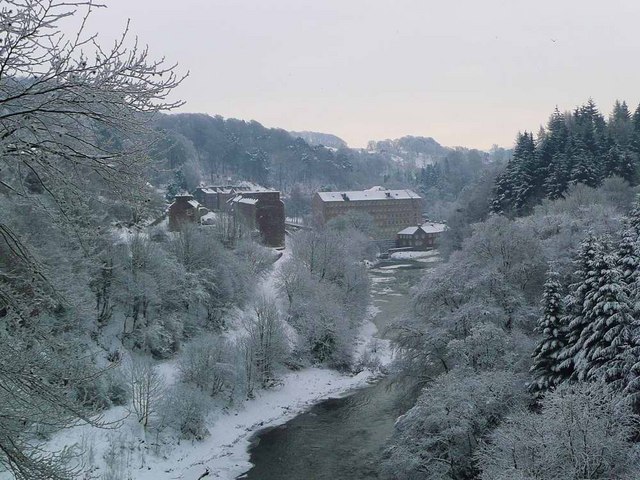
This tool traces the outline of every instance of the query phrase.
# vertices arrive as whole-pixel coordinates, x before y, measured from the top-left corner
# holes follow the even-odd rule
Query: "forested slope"
[[[401,355],[399,378],[422,391],[416,405],[399,420],[384,459],[385,478],[432,479],[513,479],[638,478],[638,390],[640,383],[639,285],[636,272],[640,259],[640,201],[636,200],[636,156],[634,120],[623,103],[617,103],[607,123],[590,102],[569,115],[553,114],[549,127],[535,141],[530,134],[519,135],[514,157],[502,172],[481,178],[455,202],[462,207],[473,197],[481,207],[476,214],[460,213],[443,246],[451,253],[448,261],[427,272],[413,293],[413,310],[397,326]],[[547,178],[571,164],[566,183],[552,195]],[[520,216],[489,213],[491,207],[499,211]]]
[[[532,133],[526,131],[518,135],[513,158],[496,182],[492,207],[493,211],[519,214],[530,212],[532,207],[545,198],[553,199],[562,197],[570,186],[579,183],[594,187],[600,185],[604,179],[613,176],[621,177],[634,186],[638,180],[638,166],[640,151],[640,107],[632,114],[625,102],[616,102],[607,121],[593,101],[589,100],[586,104],[570,112],[562,113],[556,109],[549,119],[546,128],[541,128],[535,140]]]

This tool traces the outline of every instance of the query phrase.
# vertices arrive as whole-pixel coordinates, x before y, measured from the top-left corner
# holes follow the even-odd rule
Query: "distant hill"
[[[299,137],[306,141],[309,144],[315,146],[323,146],[338,149],[347,147],[347,143],[339,137],[332,134],[307,131],[290,131],[289,133],[295,138]]]
[[[443,146],[431,137],[423,137],[405,136],[398,139],[390,139],[379,141],[370,141],[367,147],[368,151],[389,155],[396,161],[400,161],[411,164],[417,167],[422,167],[435,162],[439,159],[445,157],[452,149]]]
[[[154,182],[158,185],[176,184],[174,188],[191,189],[200,182],[209,183],[226,182],[233,179],[249,180],[287,192],[296,185],[301,185],[304,190],[313,191],[322,189],[365,188],[383,183],[392,176],[407,187],[411,180],[389,171],[396,168],[395,164],[385,155],[345,147],[342,140],[333,135],[319,134],[304,135],[309,141],[299,135],[295,137],[283,129],[267,128],[255,121],[246,121],[202,114],[183,113],[159,116],[156,121],[156,128],[163,133],[165,140],[155,154],[157,176]],[[339,147],[316,145],[314,139],[326,143],[330,140]]]
[[[488,153],[472,149],[444,147],[432,138],[407,136],[397,139],[370,142],[367,149],[348,148],[340,138],[334,135],[311,132],[290,132],[276,128],[267,128],[255,121],[246,121],[202,114],[185,114],[160,115],[155,124],[165,139],[153,154],[153,184],[167,191],[169,197],[172,192],[194,189],[199,183],[210,184],[247,180],[283,191],[285,195],[295,189],[308,195],[318,190],[365,189],[375,185],[383,185],[387,188],[412,188],[424,195],[428,202],[453,197],[463,188],[480,176],[488,164],[508,156],[508,152],[500,149]]]

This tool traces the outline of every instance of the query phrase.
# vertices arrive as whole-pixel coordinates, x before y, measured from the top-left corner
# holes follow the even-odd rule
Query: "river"
[[[416,396],[407,392],[405,387],[385,378],[370,386],[359,389],[346,396],[322,401],[283,425],[259,431],[254,437],[250,452],[253,468],[238,478],[250,480],[354,480],[378,478],[378,466],[386,439],[391,435],[396,419],[412,406]],[[437,258],[432,256],[419,260],[386,260],[370,270],[372,303],[380,309],[373,320],[381,333],[396,318],[406,312],[409,307],[409,290],[420,277],[422,269],[427,267]]]

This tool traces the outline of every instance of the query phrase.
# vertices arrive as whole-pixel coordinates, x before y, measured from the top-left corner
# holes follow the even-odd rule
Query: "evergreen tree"
[[[570,173],[570,183],[575,184],[581,183],[594,188],[600,185],[602,178],[601,172],[596,163],[593,154],[586,149],[581,149],[572,155],[572,160],[573,166]]]
[[[502,174],[495,181],[491,209],[496,213],[510,212],[518,215],[527,213],[533,205],[545,198],[554,199],[561,198],[569,185],[582,184],[597,188],[606,177],[619,176],[634,186],[638,181],[638,164],[640,160],[640,106],[632,117],[626,102],[617,101],[607,122],[593,101],[589,99],[587,103],[569,113],[562,114],[556,107],[546,126],[541,129],[535,144],[531,133],[518,134],[513,157]]]
[[[632,230],[636,238],[640,240],[640,194],[638,194],[626,221],[627,228]]]
[[[513,157],[509,162],[505,170],[497,179],[492,202],[492,210],[496,213],[505,213],[513,210],[517,213],[523,213],[529,205],[530,201],[536,190],[537,167],[535,145],[532,134],[525,131],[523,134],[519,134],[517,139]]]
[[[574,358],[575,373],[578,379],[583,381],[602,380],[613,384],[618,390],[624,390],[636,374],[635,366],[640,358],[640,345],[635,335],[634,322],[629,296],[629,289],[616,265],[617,261],[614,255],[604,254],[597,257],[593,264],[593,276],[597,280],[587,286],[584,301],[583,314],[586,321],[576,345],[577,353]]]
[[[631,124],[632,122],[630,148],[636,155],[640,155],[640,104],[635,111],[632,117]]]
[[[640,198],[635,203],[625,222],[625,227],[617,249],[618,260],[617,265],[621,272],[622,280],[628,285],[631,302],[634,308],[634,316],[638,317],[639,312],[638,303],[638,285],[640,262]]]
[[[562,153],[557,153],[553,155],[552,160],[544,186],[547,198],[554,200],[562,197],[566,191],[569,183],[570,171],[566,154]]]
[[[542,336],[533,353],[534,363],[530,370],[535,379],[528,389],[533,392],[540,392],[554,388],[565,379],[569,377],[571,372],[565,366],[564,370],[560,365],[559,356],[567,344],[566,333],[562,322],[563,310],[561,291],[561,286],[556,272],[550,272],[545,283],[542,302],[543,313],[538,322],[537,330]]]
[[[631,140],[633,126],[631,120],[631,114],[626,103],[616,100],[614,107],[609,119],[608,126],[609,134],[615,144],[616,144],[623,148],[626,148]]]
[[[602,254],[603,247],[600,240],[590,233],[586,239],[582,241],[575,261],[577,268],[574,274],[574,282],[570,287],[570,292],[565,299],[565,313],[562,322],[567,331],[566,338],[566,344],[557,357],[560,361],[559,368],[568,374],[566,378],[573,377],[576,357],[579,353],[581,346],[579,342],[583,332],[589,321],[585,314],[585,307],[586,295],[596,287],[598,279],[594,269],[595,263]]]
[[[604,159],[603,169],[603,173],[605,177],[609,177],[619,175],[622,154],[618,146],[614,144],[608,151]]]

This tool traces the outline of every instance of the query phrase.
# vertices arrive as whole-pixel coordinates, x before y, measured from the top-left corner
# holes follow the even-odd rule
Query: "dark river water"
[[[347,396],[322,401],[283,425],[258,432],[254,438],[250,452],[253,468],[238,478],[256,480],[354,480],[379,478],[378,467],[386,440],[392,433],[395,420],[413,405],[415,395],[407,392],[406,387],[386,378],[370,386],[356,390]],[[408,289],[415,284],[421,273],[430,263],[411,261],[386,261],[370,271],[373,302],[380,310],[374,321],[381,332],[396,317],[403,314],[409,306]]]

